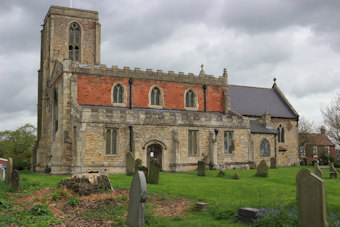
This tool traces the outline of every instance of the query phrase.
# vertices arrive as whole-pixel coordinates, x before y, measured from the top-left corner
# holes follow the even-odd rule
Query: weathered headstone
[[[133,153],[131,152],[127,152],[126,157],[126,174],[129,175],[133,175],[134,173],[135,161],[134,163]]]
[[[322,179],[323,179],[323,173],[319,166],[318,162],[316,162],[314,163],[315,169],[315,175],[316,175]]]
[[[142,160],[140,159],[136,159],[135,162],[135,171],[138,171],[141,166],[142,166]]]
[[[159,163],[157,159],[152,159],[150,163],[149,177],[148,182],[151,184],[158,184],[159,182],[160,163]]]
[[[5,182],[7,185],[11,183],[11,179],[13,170],[13,162],[12,158],[8,158],[8,161],[6,166],[5,177]]]
[[[308,226],[309,227],[328,227],[327,221],[326,210],[326,205],[325,192],[324,181],[320,178],[314,174],[308,169],[303,169],[298,172],[296,177],[297,193],[297,200],[299,208],[299,226],[302,227]]]
[[[239,173],[235,173],[233,177],[233,179],[237,179],[236,180],[240,179],[240,177]]]
[[[195,205],[194,209],[197,211],[199,211],[199,212],[207,210],[209,208],[209,204],[204,202],[196,202]]]
[[[144,166],[140,166],[138,170],[139,171],[143,171],[147,182],[148,182],[149,174],[149,169],[148,168]]]
[[[5,169],[4,168],[0,168],[0,181],[4,181],[5,179]]]
[[[243,207],[238,209],[238,213],[237,218],[242,221],[244,222],[255,223],[258,218],[258,217],[260,210],[256,208]]]
[[[262,160],[257,167],[257,171],[256,176],[265,177],[269,176],[268,175],[268,167],[265,160]]]
[[[11,182],[12,188],[18,191],[20,188],[20,176],[18,171],[14,169],[12,173]]]
[[[276,157],[272,157],[271,159],[270,157],[270,168],[277,168],[277,162]]]
[[[129,198],[128,213],[126,223],[127,226],[132,227],[140,227],[144,226],[144,219],[145,203],[147,199],[147,186],[145,176],[143,171],[136,171],[130,189]]]
[[[197,172],[198,176],[206,176],[206,162],[204,161],[198,161],[198,163]]]
[[[338,177],[338,173],[336,169],[334,168],[334,164],[332,161],[330,164],[330,179],[337,179]]]

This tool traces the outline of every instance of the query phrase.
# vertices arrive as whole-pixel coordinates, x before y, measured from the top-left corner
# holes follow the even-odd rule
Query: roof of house
[[[255,119],[250,119],[250,127],[251,133],[268,134],[277,134],[277,130],[274,130],[274,129],[270,127],[266,127],[263,123]]]
[[[335,146],[335,144],[330,141],[328,137],[324,134],[323,134],[314,133],[310,134],[312,138],[311,138],[313,142],[313,145],[322,146]]]
[[[229,86],[229,90],[231,103],[231,110],[232,110],[242,115],[251,116],[261,116],[266,113],[269,113],[272,117],[291,118],[298,118],[298,115],[294,109],[275,84],[272,88],[263,88],[242,86],[232,85]]]

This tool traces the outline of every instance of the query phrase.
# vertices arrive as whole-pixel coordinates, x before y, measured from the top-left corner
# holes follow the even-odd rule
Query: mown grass
[[[288,207],[287,210],[283,210],[275,225],[276,220],[267,218],[262,226],[282,226],[280,222],[285,221],[285,217],[290,211],[289,209],[295,209],[296,187],[295,179],[297,172],[304,167],[282,167],[275,169],[270,169],[268,177],[255,177],[256,170],[225,170],[226,175],[222,177],[217,177],[218,171],[207,171],[207,176],[203,177],[197,176],[195,171],[182,173],[168,173],[162,172],[160,175],[160,180],[158,185],[147,184],[148,195],[170,198],[178,196],[190,198],[196,201],[200,201],[209,202],[210,208],[204,212],[196,212],[190,209],[188,215],[184,217],[156,217],[154,214],[154,208],[147,203],[145,218],[146,226],[250,226],[242,223],[236,222],[234,217],[237,213],[237,208],[246,206],[267,209],[284,207]],[[25,194],[33,193],[40,188],[49,187],[55,187],[66,176],[39,175],[26,172],[20,175],[22,180],[21,193],[11,192],[11,188],[0,182],[0,217],[0,225],[16,224],[12,221],[19,218],[23,225],[55,224],[59,222],[53,218],[50,213],[43,213],[39,216],[34,216],[29,211],[11,211],[14,207],[8,192],[15,193],[15,197],[19,197]],[[340,179],[333,180],[329,179],[329,169],[323,169],[326,190],[327,208],[328,213],[332,212],[332,216],[340,214]],[[132,176],[128,176],[124,174],[109,175],[113,187],[129,189],[132,181]],[[105,212],[101,213],[101,218],[106,219],[106,216],[121,215],[127,210],[127,206],[114,206],[100,207]],[[90,220],[97,216],[95,212],[89,211],[83,214],[84,218]],[[235,173],[241,175],[239,180],[233,179]],[[8,216],[8,211],[14,215]],[[120,220],[119,223],[124,223],[124,220]]]

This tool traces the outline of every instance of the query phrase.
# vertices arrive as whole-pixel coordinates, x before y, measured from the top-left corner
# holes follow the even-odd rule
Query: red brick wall
[[[134,79],[133,84],[133,107],[147,108],[149,101],[148,96],[150,89],[153,85],[157,85],[163,90],[164,96],[164,104],[166,109],[177,109],[179,110],[184,109],[184,94],[186,90],[190,88],[194,90],[198,96],[198,110],[203,111],[204,109],[204,98],[202,85],[194,85],[171,82],[140,80]],[[78,103],[81,104],[105,106],[111,106],[111,90],[114,83],[119,82],[125,85],[127,92],[127,107],[129,104],[129,87],[128,78],[116,78],[97,76],[78,75],[77,79],[78,91],[77,93],[78,97]],[[223,112],[223,91],[222,87],[216,86],[207,86],[207,111],[216,111]]]

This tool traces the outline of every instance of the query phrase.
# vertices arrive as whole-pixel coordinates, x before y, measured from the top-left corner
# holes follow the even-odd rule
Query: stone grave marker
[[[256,176],[265,177],[269,176],[268,175],[268,167],[265,160],[262,160],[257,167],[257,171]]]
[[[145,176],[143,171],[136,171],[130,189],[129,197],[128,212],[126,223],[126,226],[131,227],[140,227],[144,226],[144,219],[145,205],[147,198],[147,185]]]
[[[13,162],[12,158],[8,158],[8,161],[6,166],[5,177],[5,182],[7,185],[11,183],[11,179],[13,170]]]
[[[270,168],[277,168],[277,162],[276,157],[272,157],[271,159],[270,157]]]
[[[4,168],[0,168],[0,181],[4,181],[5,179],[5,169]]]
[[[140,159],[136,159],[135,162],[135,171],[138,171],[142,165],[142,160]]]
[[[332,161],[330,164],[330,179],[337,179],[338,177],[338,173],[336,169],[334,168],[334,164]]]
[[[160,163],[159,162],[157,159],[152,159],[150,163],[149,176],[148,182],[151,184],[158,184],[159,182]]]
[[[135,162],[133,157],[133,153],[131,152],[127,152],[126,157],[126,174],[129,175],[133,175],[134,173]]]
[[[238,209],[238,213],[237,218],[242,221],[244,222],[253,223],[258,219],[258,215],[260,211],[259,209],[255,208],[243,207]]]
[[[12,173],[11,182],[12,188],[18,191],[20,188],[20,177],[19,173],[15,168]]]
[[[206,162],[202,160],[203,161],[198,161],[198,165],[197,172],[198,176],[206,176]]]
[[[323,175],[322,171],[319,166],[318,162],[316,162],[314,163],[315,169],[315,175],[316,175],[322,179],[323,179]]]
[[[323,179],[313,174],[311,170],[307,169],[303,169],[298,172],[296,177],[297,193],[297,200],[299,208],[299,226],[302,227],[308,226],[309,227],[328,227],[327,221],[326,210],[325,188]]]

